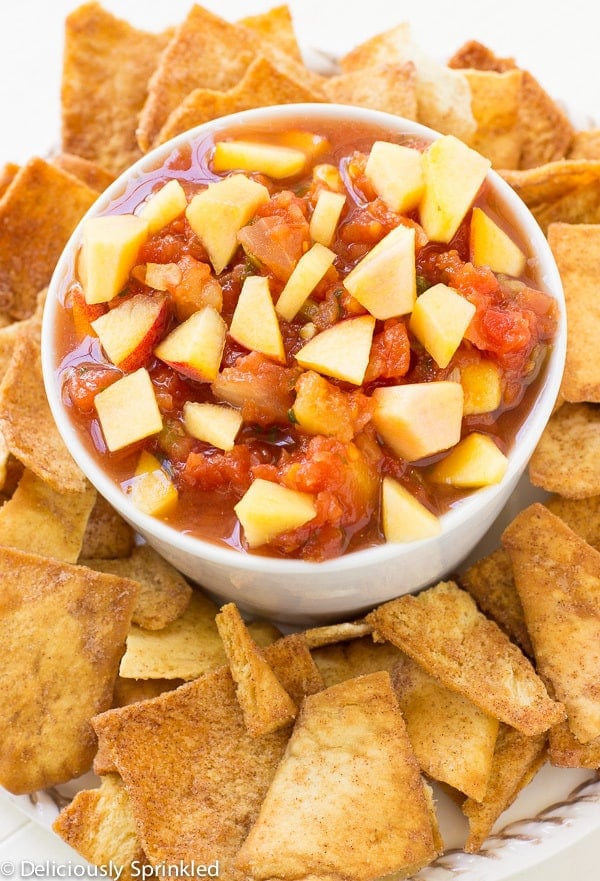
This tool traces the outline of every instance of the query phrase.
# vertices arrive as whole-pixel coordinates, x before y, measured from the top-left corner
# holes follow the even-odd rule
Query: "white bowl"
[[[442,531],[437,537],[406,544],[387,544],[351,553],[333,560],[317,563],[240,553],[185,534],[136,509],[85,448],[62,403],[56,376],[57,363],[54,342],[57,294],[73,264],[74,255],[81,242],[81,225],[75,230],[59,262],[50,285],[43,321],[42,346],[43,369],[49,403],[60,432],[74,458],[94,486],[152,547],[192,580],[202,586],[219,601],[233,601],[247,612],[295,625],[353,617],[382,602],[423,587],[453,573],[490,527],[515,488],[549,418],[559,389],[565,359],[566,327],[564,300],[559,274],[544,235],[525,205],[495,172],[488,173],[497,196],[538,257],[540,282],[556,297],[560,313],[559,328],[534,405],[519,432],[510,454],[507,471],[502,483],[476,491],[442,516]],[[355,122],[376,126],[391,135],[412,134],[431,140],[440,136],[421,125],[384,113],[346,106],[316,104],[280,106],[247,111],[210,122],[178,137],[147,154],[119,178],[93,205],[86,217],[97,215],[122,193],[126,182],[159,166],[174,149],[197,137],[246,124],[250,126],[335,120],[344,125]]]

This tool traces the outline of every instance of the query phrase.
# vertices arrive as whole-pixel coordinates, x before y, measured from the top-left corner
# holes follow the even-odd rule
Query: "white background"
[[[600,119],[600,77],[598,67],[598,32],[591,0],[547,0],[543,3],[520,0],[431,0],[421,3],[396,3],[392,0],[290,0],[302,46],[334,54],[342,53],[376,32],[404,20],[410,21],[416,41],[440,60],[447,60],[468,38],[483,41],[499,55],[513,55],[521,66],[528,68],[554,97],[564,102],[579,125],[586,126]],[[6,161],[24,162],[33,155],[43,155],[59,142],[60,122],[59,106],[63,21],[65,14],[80,4],[74,0],[12,0],[0,6],[0,166]],[[33,825],[0,794],[0,859],[70,860],[76,856],[53,835]],[[514,875],[512,881],[562,881],[578,873],[582,879],[597,877],[597,859],[590,835],[553,859]],[[180,21],[192,4],[183,0],[105,0],[104,6],[139,27],[155,30]],[[205,5],[230,19],[258,12],[275,4],[278,0],[226,0],[220,3],[206,0]]]

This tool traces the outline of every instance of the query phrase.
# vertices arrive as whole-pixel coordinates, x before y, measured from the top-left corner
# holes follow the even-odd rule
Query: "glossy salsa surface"
[[[442,381],[460,384],[468,373],[482,364],[499,378],[499,400],[492,410],[462,414],[461,438],[477,433],[490,439],[506,455],[532,405],[556,327],[556,304],[536,278],[536,261],[486,180],[472,202],[506,232],[528,258],[519,277],[503,275],[472,263],[470,207],[449,243],[429,241],[421,225],[418,206],[402,214],[392,210],[376,191],[365,170],[372,143],[383,140],[425,151],[428,143],[409,135],[400,138],[368,127],[321,123],[308,128],[300,121],[282,131],[264,130],[220,132],[218,140],[241,139],[277,145],[302,142],[308,158],[301,172],[280,180],[248,169],[240,172],[268,188],[268,197],[241,228],[235,253],[222,271],[215,273],[209,254],[184,213],[143,241],[125,285],[115,298],[93,310],[79,308],[85,288],[76,266],[65,283],[57,328],[58,376],[63,400],[85,444],[124,493],[131,493],[143,452],[152,455],[176,491],[176,501],[159,515],[174,528],[240,551],[321,561],[386,541],[381,508],[381,484],[387,477],[407,490],[428,511],[438,516],[473,490],[436,479],[435,468],[449,454],[446,449],[413,461],[398,455],[383,438],[374,421],[376,389]],[[284,355],[279,359],[241,344],[228,330],[215,379],[200,381],[155,355],[156,345],[123,364],[112,364],[91,324],[95,318],[135,297],[160,298],[164,306],[155,344],[207,305],[218,312],[229,329],[245,279],[264,276],[275,304],[302,256],[313,246],[309,225],[321,191],[342,193],[346,199],[328,247],[336,257],[290,321],[278,316]],[[300,365],[295,357],[309,341],[335,326],[370,314],[344,287],[346,277],[384,237],[399,226],[415,230],[416,296],[441,282],[474,306],[473,316],[449,363],[441,367],[410,328],[410,313],[375,320],[366,371],[359,383]],[[142,368],[149,373],[163,428],[140,440],[109,452],[96,406],[96,396],[127,374]],[[172,153],[163,166],[136,178],[103,214],[135,213],[171,179],[180,181],[188,203],[211,184],[236,171],[214,172],[214,140],[205,138]],[[315,515],[301,525],[275,534],[267,543],[250,547],[234,508],[258,478],[309,496]],[[223,449],[189,434],[183,411],[188,402],[211,403],[237,410],[242,422],[231,449]],[[294,408],[301,390],[320,410],[320,432],[298,420]]]

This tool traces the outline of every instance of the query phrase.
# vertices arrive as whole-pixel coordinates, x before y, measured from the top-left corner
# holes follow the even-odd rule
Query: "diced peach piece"
[[[408,490],[397,481],[390,477],[384,477],[382,484],[382,526],[385,537],[388,542],[407,542],[416,541],[435,536],[441,531],[441,525],[439,519],[413,496]]]
[[[154,234],[166,226],[178,217],[183,214],[187,206],[187,200],[184,189],[179,181],[175,179],[171,179],[158,190],[154,192],[139,212],[139,216],[148,222],[150,235]]]
[[[433,241],[448,243],[454,236],[484,181],[491,164],[490,160],[485,158],[452,135],[444,135],[429,145],[423,154],[423,167],[425,186],[420,206],[420,221],[428,238]]]
[[[365,175],[371,183],[376,193],[380,196],[391,211],[398,213],[407,213],[418,206],[424,190],[424,180],[422,164],[422,153],[417,149],[384,141],[376,141],[371,148],[365,169]]]
[[[447,484],[461,488],[476,488],[499,483],[503,478],[508,465],[508,459],[497,446],[491,437],[477,432],[473,432],[462,440],[447,456],[436,464],[431,473],[431,479],[436,482]]]
[[[174,329],[155,349],[156,356],[182,374],[200,382],[212,382],[218,374],[226,338],[227,325],[217,310],[211,306],[207,306],[192,315],[185,321]]]
[[[154,348],[165,332],[169,316],[168,298],[162,294],[154,295],[138,294],[127,299],[92,322],[92,326],[97,335],[104,350],[111,362],[125,371],[132,371],[144,365],[152,354]]]
[[[471,261],[478,266],[488,266],[493,272],[506,274],[517,278],[523,274],[526,264],[526,257],[524,253],[508,234],[502,229],[479,207],[473,208],[470,230],[470,251]]]
[[[113,452],[159,432],[162,428],[162,419],[149,373],[144,367],[126,375],[96,395],[94,402],[104,437],[109,451]]]
[[[134,477],[128,484],[127,493],[134,505],[141,511],[152,516],[162,517],[168,515],[176,506],[178,499],[178,492],[170,477],[155,457],[147,451],[142,451],[136,467]]]
[[[243,422],[241,413],[237,410],[227,406],[205,402],[195,402],[189,401],[184,404],[183,412],[185,428],[188,434],[195,438],[225,451],[233,449],[236,436]]]
[[[244,281],[232,318],[229,330],[230,335],[239,343],[248,349],[260,352],[281,363],[285,363],[285,351],[280,327],[270,291],[268,278],[261,276],[249,276]]]
[[[352,412],[348,399],[347,394],[314,371],[305,371],[299,378],[296,384],[296,397],[293,408],[293,415],[300,428],[310,434],[336,437],[345,442],[350,441],[354,435]]]
[[[78,261],[78,269],[80,273],[86,302],[92,304],[108,302],[120,292],[126,283],[130,272],[136,264],[140,247],[148,238],[149,226],[147,221],[132,214],[121,214],[90,218],[84,222],[82,247]]]
[[[177,263],[156,263],[150,262],[146,264],[143,280],[143,283],[147,286],[159,291],[167,291],[172,289],[181,283],[182,277],[182,271]]]
[[[465,365],[461,368],[460,380],[464,393],[464,404],[463,411],[464,415],[475,415],[492,412],[499,407],[502,399],[502,381],[499,369],[493,362],[485,359]]]
[[[222,272],[231,259],[238,246],[237,233],[254,215],[258,207],[269,200],[269,193],[266,187],[242,174],[236,174],[209,185],[207,189],[195,195],[187,206],[186,216],[193,230],[205,247],[216,274]]]
[[[291,321],[331,266],[336,256],[334,252],[319,243],[315,243],[310,250],[300,257],[276,303],[276,312],[287,321]]]
[[[243,528],[245,539],[251,549],[266,544],[280,534],[303,525],[316,516],[316,509],[312,495],[287,488],[273,482],[257,478],[234,508],[236,514]]]
[[[315,336],[296,353],[296,361],[303,367],[315,370],[320,373],[358,385],[362,384],[368,363],[375,324],[375,319],[370,315],[363,315],[356,318],[345,320],[333,325]]]
[[[329,190],[321,190],[318,197],[310,222],[309,230],[312,240],[326,247],[331,245],[341,214],[346,202],[345,194],[333,192]]]
[[[303,130],[292,129],[277,134],[277,143],[283,146],[303,151],[309,159],[313,161],[331,149],[331,145],[325,136]]]
[[[275,179],[282,179],[296,175],[303,171],[307,161],[307,157],[304,151],[290,147],[251,141],[234,140],[216,142],[212,159],[213,169],[217,172],[240,170],[263,173]]]
[[[454,446],[460,439],[463,410],[463,392],[460,383],[445,381],[427,382],[377,388],[372,395],[375,402],[373,421],[378,432],[384,441],[396,455],[408,461],[416,461]]]
[[[439,283],[426,290],[416,301],[409,323],[409,329],[441,368],[446,368],[460,344],[477,308],[458,292],[442,283]]]
[[[108,307],[105,303],[92,304],[88,304],[85,299],[83,291],[79,286],[73,286],[70,293],[71,302],[72,318],[75,332],[79,338],[94,333],[90,323],[95,320],[105,313]]]
[[[412,311],[416,298],[415,235],[414,228],[401,225],[390,231],[354,268],[343,281],[344,286],[353,297],[376,318],[382,320],[403,315]]]

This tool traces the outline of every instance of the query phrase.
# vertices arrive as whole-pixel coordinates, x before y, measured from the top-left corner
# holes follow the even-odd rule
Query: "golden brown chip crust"
[[[7,162],[0,170],[0,199],[6,191],[19,170],[20,166],[18,164],[11,162]]]
[[[135,583],[81,567],[7,548],[0,548],[0,643],[3,659],[3,699],[0,706],[0,783],[11,792],[29,792],[77,777],[90,767],[96,746],[90,718],[111,706],[113,688],[137,591]]]
[[[245,17],[239,20],[237,24],[250,29],[278,47],[281,51],[298,61],[302,63],[302,55],[296,37],[291,11],[287,4],[282,4],[263,13]]]
[[[66,172],[73,175],[93,189],[101,192],[107,188],[115,180],[115,176],[95,162],[72,153],[65,152],[61,152],[52,157],[52,164]]]
[[[576,131],[573,136],[567,158],[574,159],[600,160],[600,129],[596,128],[595,129]]]
[[[581,499],[568,499],[558,496],[551,496],[544,503],[549,510],[589,544],[600,551],[600,496]]]
[[[561,159],[522,170],[502,170],[501,174],[528,206],[545,233],[551,224],[557,222],[572,223],[600,223],[600,209],[598,205],[598,195],[600,191],[600,160],[581,160]]]
[[[92,558],[111,559],[130,556],[134,546],[134,533],[131,527],[102,496],[98,495],[94,506],[91,512],[83,539],[81,557],[86,558]]]
[[[574,736],[567,722],[563,722],[551,729],[549,733],[549,758],[552,765],[559,767],[583,768],[596,769],[600,768],[600,737],[595,738],[587,743],[583,744]]]
[[[474,70],[466,69],[464,73],[470,86],[472,99],[472,110],[477,124],[477,128],[470,143],[473,148],[491,160],[494,168],[508,169],[517,168],[520,160],[523,138],[522,128],[519,124],[519,114],[523,72],[517,68],[502,72]]]
[[[379,607],[366,617],[377,632],[403,650],[429,673],[438,678],[449,688],[466,696],[487,713],[530,735],[544,731],[565,718],[564,707],[549,697],[542,681],[518,647],[511,643],[495,622],[488,619],[478,610],[472,597],[452,582],[443,582],[415,596],[407,595]]]
[[[534,485],[567,498],[578,499],[600,495],[600,409],[592,404],[583,403],[573,404],[565,403],[551,417],[532,456],[529,466],[529,478]]]
[[[356,621],[354,622],[344,622],[312,627],[304,632],[304,636],[309,647],[312,649],[349,640],[353,640],[370,634],[372,630],[371,626],[363,621]]]
[[[390,642],[374,642],[372,636],[368,635],[344,643],[323,645],[312,650],[312,655],[327,687],[337,684],[360,675],[383,671],[391,672],[402,655],[401,651]]]
[[[389,112],[407,119],[416,120],[418,115],[416,70],[413,63],[410,61],[398,64],[385,64],[353,71],[330,77],[324,82],[323,89],[328,100],[333,103],[349,104]]]

